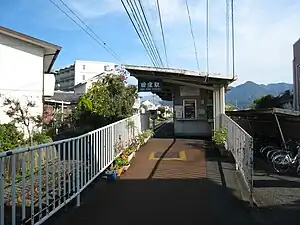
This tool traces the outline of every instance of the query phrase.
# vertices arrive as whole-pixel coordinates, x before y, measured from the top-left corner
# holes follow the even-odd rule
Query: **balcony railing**
[[[221,119],[222,127],[226,128],[227,132],[227,148],[232,154],[235,160],[236,165],[236,169],[240,171],[249,191],[250,195],[250,201],[252,201],[253,181],[253,138],[241,127],[233,120],[225,114],[221,114]]]
[[[0,153],[0,225],[13,224],[41,224],[72,200],[76,198],[77,207],[80,205],[80,193],[111,164],[120,153],[119,142],[129,145],[131,140],[140,132],[140,115],[135,115],[131,117],[93,131],[78,137],[72,138],[31,147],[17,149]],[[132,120],[135,124],[135,129],[128,128]]]

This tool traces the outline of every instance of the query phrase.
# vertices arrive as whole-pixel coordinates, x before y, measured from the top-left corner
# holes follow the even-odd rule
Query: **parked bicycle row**
[[[287,173],[291,171],[295,171],[296,172],[299,177],[300,175],[300,142],[293,140],[289,140],[284,143],[278,143],[274,142],[270,144],[271,143],[265,140],[267,139],[261,139],[259,140],[264,140],[264,144],[263,142],[256,139],[254,145],[256,145],[256,149],[259,149],[259,153],[260,155],[267,163],[272,165],[273,170],[277,173]]]

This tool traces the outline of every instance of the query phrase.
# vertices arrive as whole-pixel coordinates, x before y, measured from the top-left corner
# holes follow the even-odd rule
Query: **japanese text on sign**
[[[160,91],[161,89],[161,82],[157,81],[140,81],[139,84],[139,91]]]

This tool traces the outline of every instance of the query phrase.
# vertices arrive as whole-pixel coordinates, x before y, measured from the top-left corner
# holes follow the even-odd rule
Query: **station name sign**
[[[140,80],[139,78],[138,83],[138,91],[141,92],[158,92],[162,90],[162,81],[160,80]]]

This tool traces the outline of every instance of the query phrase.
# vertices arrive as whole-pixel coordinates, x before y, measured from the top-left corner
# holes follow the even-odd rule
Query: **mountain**
[[[293,88],[293,84],[283,83],[273,83],[265,85],[263,84],[257,84],[251,81],[247,81],[246,83],[239,85],[235,87],[232,87],[232,89],[226,93],[226,103],[232,104],[233,105],[237,105],[238,108],[247,108],[253,101],[254,100],[260,97],[271,94],[275,96],[287,90],[292,90]]]
[[[152,102],[157,105],[159,104],[163,106],[167,106],[172,107],[173,105],[172,101],[165,101],[161,99],[156,95],[155,94],[153,98],[153,95],[148,95],[146,96],[142,96],[141,99],[141,103],[147,100],[150,100],[148,101]]]

